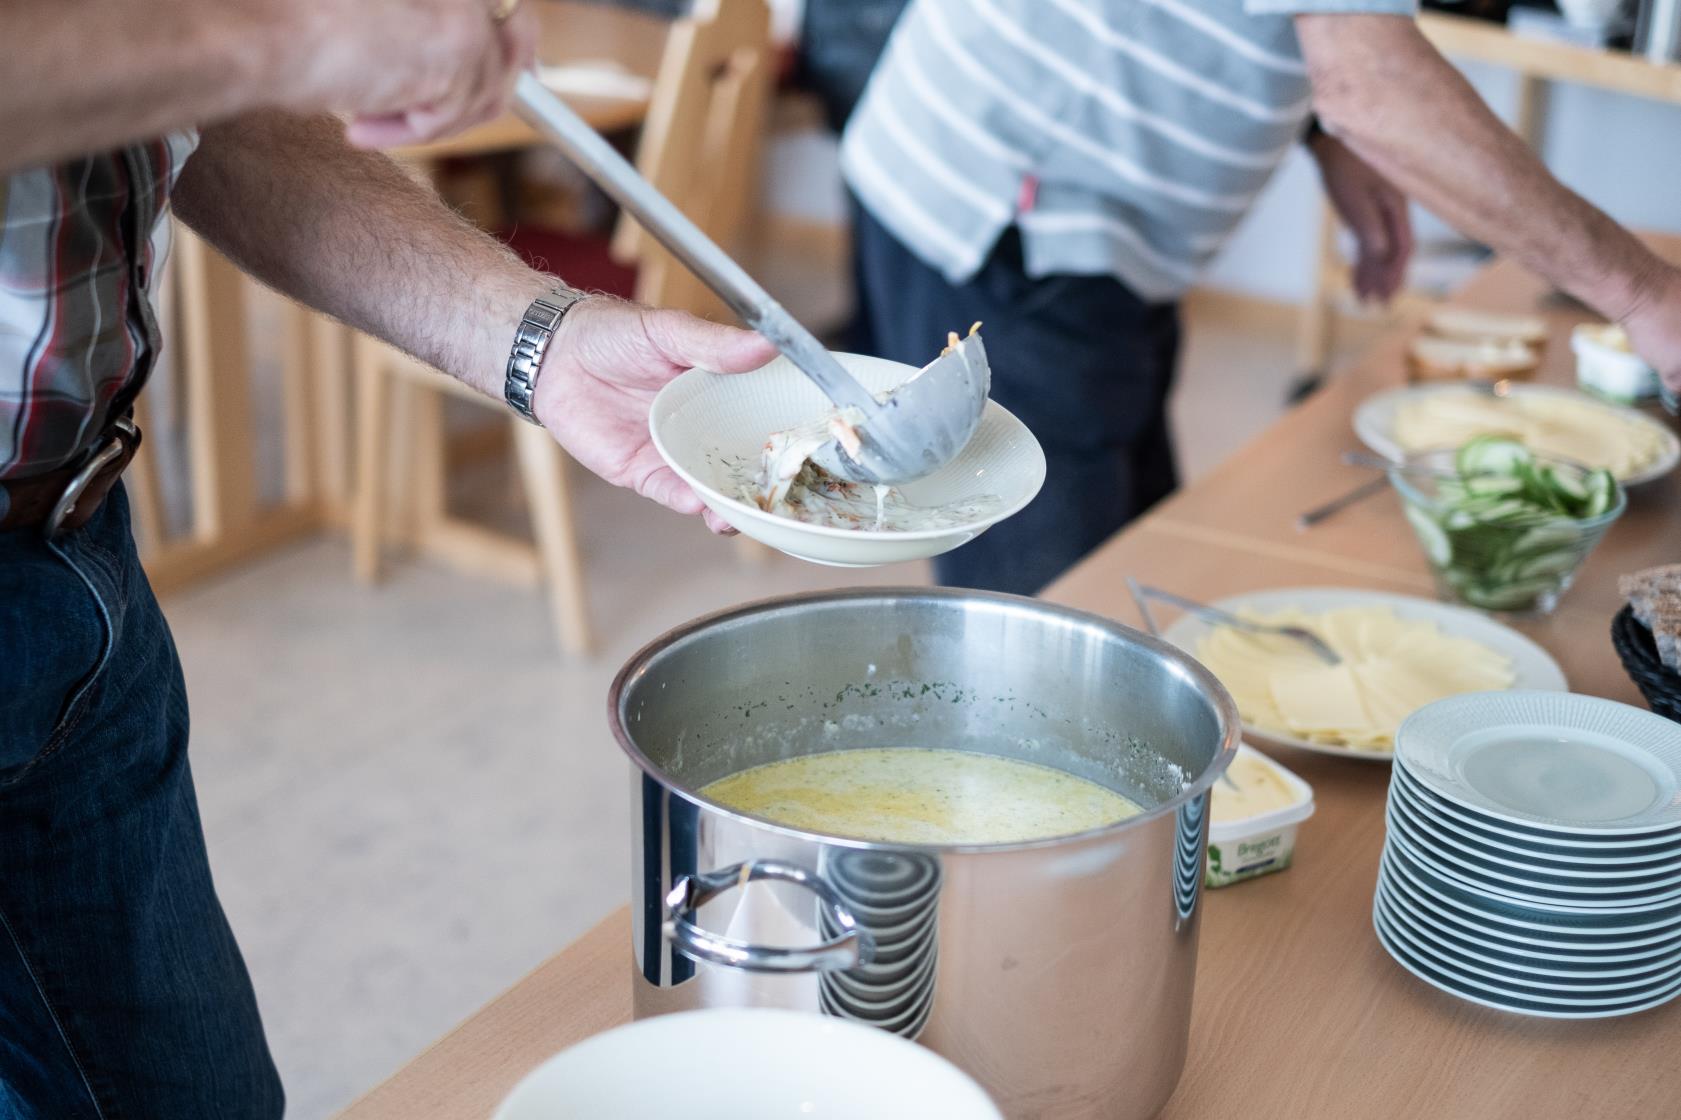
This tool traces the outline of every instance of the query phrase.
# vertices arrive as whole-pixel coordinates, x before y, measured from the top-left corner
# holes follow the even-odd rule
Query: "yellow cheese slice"
[[[1336,666],[1326,665],[1281,667],[1273,672],[1270,683],[1272,698],[1287,727],[1299,732],[1313,732],[1327,729],[1351,732],[1365,732],[1372,729],[1372,723],[1361,698],[1361,690],[1350,663],[1344,662]]]
[[[1471,639],[1444,634],[1432,620],[1402,618],[1384,607],[1351,607],[1312,614],[1295,608],[1266,614],[1244,612],[1247,618],[1269,625],[1299,625],[1321,636],[1344,660],[1339,666],[1328,666],[1298,641],[1217,627],[1198,644],[1197,655],[1231,692],[1247,724],[1314,742],[1373,750],[1389,750],[1400,723],[1420,707],[1456,693],[1510,688],[1515,678],[1509,658]]]

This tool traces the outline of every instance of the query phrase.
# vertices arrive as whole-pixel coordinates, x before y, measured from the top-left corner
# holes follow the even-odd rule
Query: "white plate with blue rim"
[[[1420,824],[1402,796],[1391,797],[1388,807],[1388,824],[1415,847],[1452,864],[1454,869],[1471,878],[1498,886],[1508,885],[1567,896],[1618,896],[1631,895],[1654,896],[1671,892],[1681,897],[1681,872],[1672,871],[1641,875],[1604,876],[1589,868],[1562,873],[1518,860],[1493,859],[1443,837]]]
[[[1456,997],[1491,1008],[1541,1017],[1568,1019],[1602,1018],[1630,1014],[1662,1005],[1681,993],[1681,981],[1646,991],[1632,994],[1625,1000],[1597,1001],[1572,1000],[1567,998],[1537,998],[1502,988],[1477,984],[1451,970],[1434,967],[1416,955],[1407,942],[1396,937],[1385,917],[1377,913],[1375,898],[1373,924],[1380,942],[1396,962],[1419,979]]]
[[[1399,760],[1393,770],[1391,795],[1403,801],[1440,831],[1449,831],[1460,841],[1477,845],[1479,850],[1491,849],[1530,857],[1544,863],[1581,867],[1597,874],[1625,870],[1634,875],[1681,869],[1681,843],[1651,844],[1614,838],[1587,840],[1512,826],[1452,804],[1427,792],[1409,774],[1404,760]]]
[[[1487,923],[1510,936],[1536,939],[1540,942],[1601,947],[1658,943],[1671,939],[1681,939],[1681,904],[1632,913],[1551,911],[1481,893],[1443,878],[1418,864],[1406,852],[1386,843],[1381,873],[1417,889],[1432,900]]]
[[[1475,876],[1447,858],[1413,841],[1396,827],[1391,817],[1387,843],[1422,867],[1440,878],[1487,897],[1519,905],[1559,912],[1617,915],[1650,913],[1681,905],[1681,889],[1669,888],[1651,892],[1634,891],[1595,895],[1499,882]]]
[[[1539,975],[1580,976],[1620,976],[1639,975],[1673,966],[1681,966],[1681,940],[1649,952],[1592,955],[1539,951],[1534,947],[1508,945],[1440,920],[1434,911],[1420,908],[1390,883],[1380,881],[1377,891],[1391,915],[1403,917],[1414,932],[1446,950],[1499,967],[1532,971]]]
[[[1589,948],[1576,943],[1563,943],[1556,940],[1527,939],[1510,931],[1496,931],[1461,913],[1429,903],[1397,879],[1386,878],[1379,881],[1378,891],[1384,894],[1391,909],[1402,909],[1418,923],[1446,938],[1513,961],[1529,961],[1545,967],[1652,967],[1670,960],[1681,961],[1681,937],[1673,935],[1640,945],[1606,948]]]
[[[1432,703],[1409,716],[1397,733],[1397,751],[1412,777],[1433,794],[1496,820],[1582,837],[1641,837],[1653,844],[1681,840],[1681,724],[1633,707],[1597,697],[1546,691],[1510,691],[1463,694]]]
[[[1407,943],[1408,947],[1434,966],[1459,972],[1467,982],[1501,989],[1530,998],[1569,1000],[1605,1000],[1619,1002],[1657,988],[1671,987],[1681,981],[1681,965],[1670,964],[1625,975],[1592,974],[1584,976],[1563,976],[1540,973],[1530,968],[1516,968],[1485,963],[1458,952],[1435,945],[1420,935],[1403,914],[1397,913],[1381,895],[1375,899],[1375,909],[1388,922],[1391,932]]]
[[[1662,874],[1681,874],[1681,848],[1657,853],[1643,859],[1618,859],[1605,852],[1584,856],[1577,851],[1555,855],[1555,849],[1540,849],[1518,843],[1436,812],[1398,778],[1390,791],[1390,803],[1403,808],[1411,822],[1435,844],[1486,861],[1525,871],[1562,876],[1584,876],[1593,880],[1646,880]],[[1395,775],[1405,774],[1405,767],[1395,767]]]
[[[1396,875],[1386,872],[1379,885],[1393,908],[1405,908],[1410,915],[1434,928],[1495,951],[1510,954],[1520,959],[1532,959],[1583,965],[1610,965],[1661,962],[1681,952],[1681,928],[1642,932],[1626,938],[1602,938],[1590,940],[1557,932],[1545,933],[1480,922],[1476,916],[1443,904]]]

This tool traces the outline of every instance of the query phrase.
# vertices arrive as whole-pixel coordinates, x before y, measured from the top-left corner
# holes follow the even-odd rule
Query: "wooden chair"
[[[135,403],[137,422],[149,435],[127,473],[126,484],[134,512],[136,537],[152,584],[162,595],[321,528],[334,501],[343,501],[343,475],[331,460],[332,435],[345,427],[336,391],[343,388],[344,366],[310,328],[304,310],[255,283],[178,221],[158,292],[168,345],[147,389]],[[284,324],[280,366],[283,482],[278,495],[265,499],[258,472],[253,358],[246,327],[259,309]],[[184,528],[171,532],[165,491],[178,498],[187,518]],[[184,433],[181,461],[164,452],[170,433]]]
[[[357,496],[352,520],[353,568],[358,578],[371,583],[380,576],[382,541],[393,536],[472,571],[546,585],[560,643],[568,652],[585,653],[592,644],[583,569],[574,531],[566,457],[548,433],[510,416],[508,422],[535,537],[535,546],[452,516],[445,506],[446,442],[442,419],[442,393],[455,394],[495,408],[504,407],[372,339],[360,339],[353,360],[357,383]],[[749,213],[772,74],[769,14],[764,0],[697,0],[689,17],[673,23],[657,74],[638,155],[639,169],[710,235],[728,248],[739,244]],[[644,302],[724,318],[723,306],[650,238],[626,221],[615,234],[614,255],[638,267],[637,297]],[[409,493],[393,503],[390,466],[408,463]]]

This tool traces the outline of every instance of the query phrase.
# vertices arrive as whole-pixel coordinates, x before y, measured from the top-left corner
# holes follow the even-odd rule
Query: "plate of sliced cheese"
[[[1426,451],[1456,449],[1479,435],[1503,435],[1523,443],[1538,455],[1610,470],[1625,486],[1634,486],[1665,475],[1681,461],[1681,440],[1663,423],[1634,409],[1603,402],[1577,390],[1535,385],[1501,383],[1496,390],[1464,384],[1419,385],[1376,394],[1362,403],[1353,416],[1356,434],[1373,452],[1398,461]]]
[[[1213,605],[1259,624],[1304,627],[1321,637],[1342,659],[1330,666],[1300,641],[1217,626],[1185,614],[1164,630],[1163,636],[1201,661],[1234,695],[1249,741],[1374,760],[1391,759],[1396,729],[1415,710],[1450,695],[1515,688],[1564,691],[1568,686],[1559,664],[1532,640],[1476,611],[1415,597],[1343,588],[1298,588],[1238,595]]]

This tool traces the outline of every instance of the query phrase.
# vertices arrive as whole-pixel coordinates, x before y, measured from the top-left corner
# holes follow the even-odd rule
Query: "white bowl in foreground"
[[[1043,485],[1046,468],[1044,453],[1026,426],[1000,406],[989,401],[975,436],[959,455],[936,473],[896,488],[910,504],[932,507],[984,499],[984,514],[959,525],[914,531],[850,529],[813,525],[765,512],[741,497],[731,471],[756,466],[768,435],[812,421],[833,408],[825,396],[784,357],[754,372],[726,375],[696,368],[677,377],[660,392],[650,412],[650,429],[657,450],[674,471],[696,490],[708,507],[746,535],[798,558],[828,565],[862,567],[928,558],[954,549],[1025,506]],[[871,392],[895,388],[917,372],[907,365],[859,355],[834,355]]]
[[[702,1010],[661,1016],[598,1034],[550,1059],[523,1080],[497,1110],[494,1120],[619,1120],[665,1116],[707,1120],[1003,1120],[999,1112],[979,1086],[950,1062],[921,1046],[875,1028],[810,1013],[764,1009]]]

